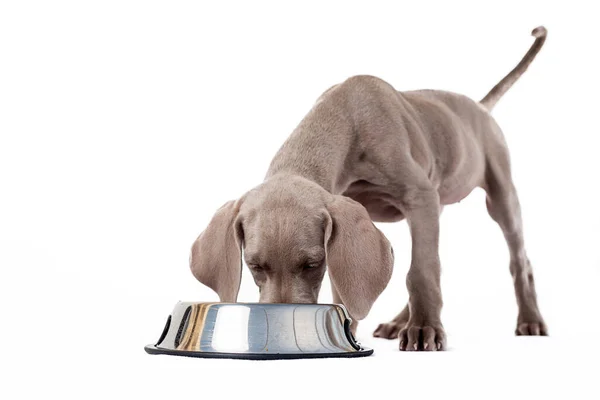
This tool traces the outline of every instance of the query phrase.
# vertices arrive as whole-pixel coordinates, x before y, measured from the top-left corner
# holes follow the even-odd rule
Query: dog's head
[[[333,284],[349,312],[358,320],[365,317],[376,299],[386,286],[391,276],[393,261],[393,253],[389,242],[374,225],[364,207],[351,199],[331,194],[316,184],[300,177],[274,176],[236,201],[230,201],[218,210],[206,229],[195,242],[192,248],[190,266],[195,278],[217,292],[222,302],[235,302],[240,287],[243,249],[244,258],[260,291],[260,302],[277,303],[316,303],[324,274],[327,268]]]

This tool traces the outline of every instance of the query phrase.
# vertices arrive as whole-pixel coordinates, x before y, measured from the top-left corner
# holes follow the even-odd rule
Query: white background
[[[3,398],[220,398],[309,398],[358,397],[539,398],[546,395],[598,399],[600,279],[598,185],[600,132],[597,125],[599,80],[597,13],[587,3],[567,2],[562,8],[547,2],[355,2],[319,3],[100,1],[5,1],[0,6],[0,289]],[[508,254],[499,229],[488,216],[480,189],[459,204],[446,208],[442,217],[441,248],[445,305],[442,317],[449,336],[449,352],[433,354],[399,353],[395,342],[371,338],[374,327],[394,316],[408,300],[403,278],[409,265],[410,243],[406,223],[379,225],[395,247],[396,263],[392,281],[358,331],[359,340],[377,351],[372,358],[259,362],[189,359],[144,354],[143,346],[156,340],[173,305],[179,300],[216,301],[216,295],[194,280],[187,267],[189,248],[219,206],[261,182],[273,154],[324,90],[354,74],[378,75],[400,90],[424,88],[447,89],[480,99],[521,59],[533,41],[529,31],[542,23],[550,30],[546,45],[528,71],[493,111],[505,132],[512,155],[515,179],[523,209],[527,249],[534,266],[540,306],[552,336],[548,338],[515,338],[516,308],[508,265]],[[259,293],[245,270],[239,301],[256,301]],[[332,301],[326,281],[320,301]]]

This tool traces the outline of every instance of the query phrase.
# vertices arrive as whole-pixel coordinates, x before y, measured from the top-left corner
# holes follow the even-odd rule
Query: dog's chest
[[[343,195],[349,197],[363,205],[369,214],[372,220],[378,222],[395,222],[404,219],[404,215],[395,205],[394,198],[382,187],[371,183],[365,180],[359,180],[354,182],[344,191]]]

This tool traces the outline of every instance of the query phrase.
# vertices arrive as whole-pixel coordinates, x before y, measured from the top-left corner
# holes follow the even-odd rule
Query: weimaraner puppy
[[[532,269],[525,251],[519,201],[512,181],[508,150],[500,128],[490,113],[494,105],[525,71],[541,48],[546,38],[546,28],[538,27],[532,32],[535,42],[520,63],[479,102],[455,93],[431,90],[399,92],[383,80],[370,76],[354,76],[324,92],[272,160],[264,182],[241,197],[222,206],[192,247],[190,263],[193,274],[201,282],[216,291],[223,302],[236,302],[241,278],[242,254],[260,291],[260,302],[316,303],[326,268],[331,278],[334,302],[344,304],[354,321],[364,319],[374,302],[389,282],[394,259],[391,244],[372,222],[395,222],[407,218],[412,239],[412,260],[406,280],[409,294],[408,304],[392,321],[379,325],[373,336],[399,340],[400,350],[443,350],[446,346],[445,332],[440,317],[442,302],[438,249],[439,219],[442,206],[460,201],[478,186],[487,192],[487,209],[504,233],[510,254],[510,266],[519,310],[516,334],[521,335],[546,335],[547,329],[537,305]]]

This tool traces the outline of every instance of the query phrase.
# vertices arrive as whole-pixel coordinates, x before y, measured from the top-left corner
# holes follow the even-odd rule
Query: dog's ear
[[[346,197],[335,195],[333,200],[327,207],[329,215],[325,231],[325,244],[328,270],[331,280],[343,302],[352,316],[359,320],[366,316],[377,298],[386,287],[391,277],[394,257],[390,243],[384,235],[375,227],[366,210],[362,205]]]
[[[221,302],[236,302],[241,280],[241,270],[242,266],[241,255],[241,228],[238,224],[237,218],[241,201],[230,201],[221,207],[215,214],[207,227],[200,235],[193,244],[190,257],[190,267],[193,274],[199,281],[214,290],[219,296]]]

